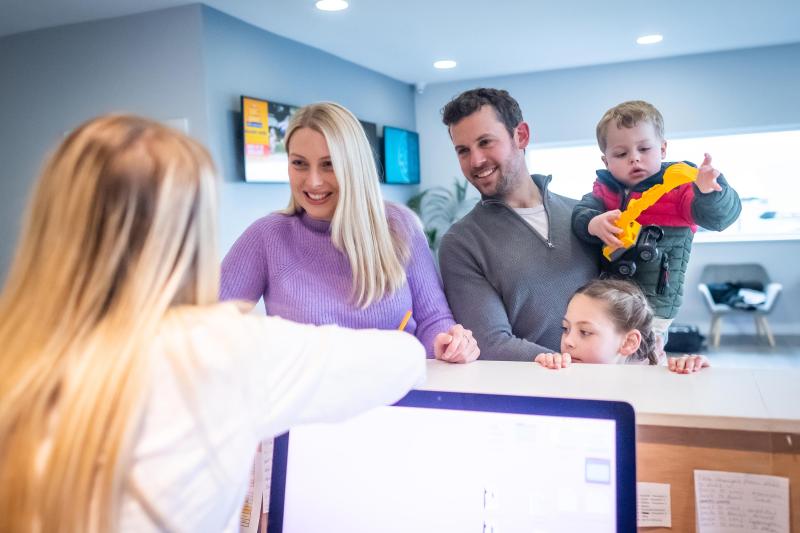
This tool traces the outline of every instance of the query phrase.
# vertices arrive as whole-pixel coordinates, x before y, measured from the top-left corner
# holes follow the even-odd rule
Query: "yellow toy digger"
[[[698,169],[684,163],[675,163],[667,168],[664,174],[663,182],[652,187],[643,193],[641,197],[630,201],[627,208],[620,215],[614,224],[624,231],[616,237],[623,243],[621,247],[612,248],[606,244],[603,248],[603,255],[609,262],[604,269],[618,276],[627,277],[633,276],[636,271],[636,260],[647,263],[658,258],[657,242],[663,237],[663,231],[660,227],[653,225],[642,227],[637,218],[648,208],[656,203],[664,194],[681,185],[695,181],[698,173]],[[659,282],[659,294],[664,292],[668,277],[664,274],[664,279]],[[668,271],[668,264],[662,264],[662,270]],[[666,256],[662,258],[662,263],[667,261]]]
[[[641,197],[630,201],[627,208],[620,215],[614,224],[624,231],[616,237],[622,242],[622,247],[614,248],[607,245],[603,246],[603,254],[610,262],[618,258],[637,242],[641,227],[637,220],[641,213],[654,204],[666,193],[683,184],[695,181],[698,173],[698,169],[684,163],[675,163],[667,168],[664,174],[663,182],[652,187],[643,193]]]

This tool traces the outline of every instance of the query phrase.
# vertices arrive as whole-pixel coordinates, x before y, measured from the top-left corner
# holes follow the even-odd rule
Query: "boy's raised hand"
[[[721,191],[722,188],[717,181],[717,179],[721,173],[713,167],[711,163],[712,161],[711,155],[705,152],[703,162],[698,169],[698,174],[696,180],[696,184],[701,193],[706,194],[715,191]]]
[[[535,357],[534,362],[539,364],[547,368],[554,369],[565,368],[571,364],[571,357],[569,353],[540,353]]]
[[[622,246],[622,242],[615,236],[623,232],[623,230],[615,225],[616,220],[621,216],[621,210],[611,210],[596,216],[591,219],[587,228],[589,233],[601,239],[603,243],[613,248],[618,248]]]

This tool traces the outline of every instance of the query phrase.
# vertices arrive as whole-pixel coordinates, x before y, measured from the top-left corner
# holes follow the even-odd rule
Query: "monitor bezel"
[[[487,412],[611,420],[615,421],[617,532],[636,531],[636,468],[635,415],[633,407],[629,403],[617,401],[502,395],[422,390],[413,390],[393,405],[397,406]],[[272,478],[270,492],[268,533],[282,533],[286,478],[286,466],[289,452],[290,432],[275,438],[273,453]]]
[[[384,150],[383,139],[378,132],[378,125],[374,122],[358,119],[366,136],[374,159],[379,182],[384,182],[383,159],[382,155]]]

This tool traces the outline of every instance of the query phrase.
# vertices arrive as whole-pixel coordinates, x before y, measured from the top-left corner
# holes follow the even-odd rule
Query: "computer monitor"
[[[341,423],[300,426],[275,440],[268,532],[293,533],[323,531],[358,533],[375,532],[458,532],[503,533],[545,531],[552,532],[611,532],[636,531],[635,429],[633,409],[629,404],[617,402],[423,391],[413,391],[393,406],[381,407]]]
[[[383,181],[383,164],[381,158],[382,151],[377,131],[377,124],[370,122],[358,119],[363,128],[372,151],[376,166],[376,168],[380,180]]]

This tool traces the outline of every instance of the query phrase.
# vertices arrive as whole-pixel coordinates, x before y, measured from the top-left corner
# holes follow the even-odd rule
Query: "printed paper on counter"
[[[671,509],[670,484],[642,482],[637,482],[637,523],[638,527],[664,527],[671,528]]]

